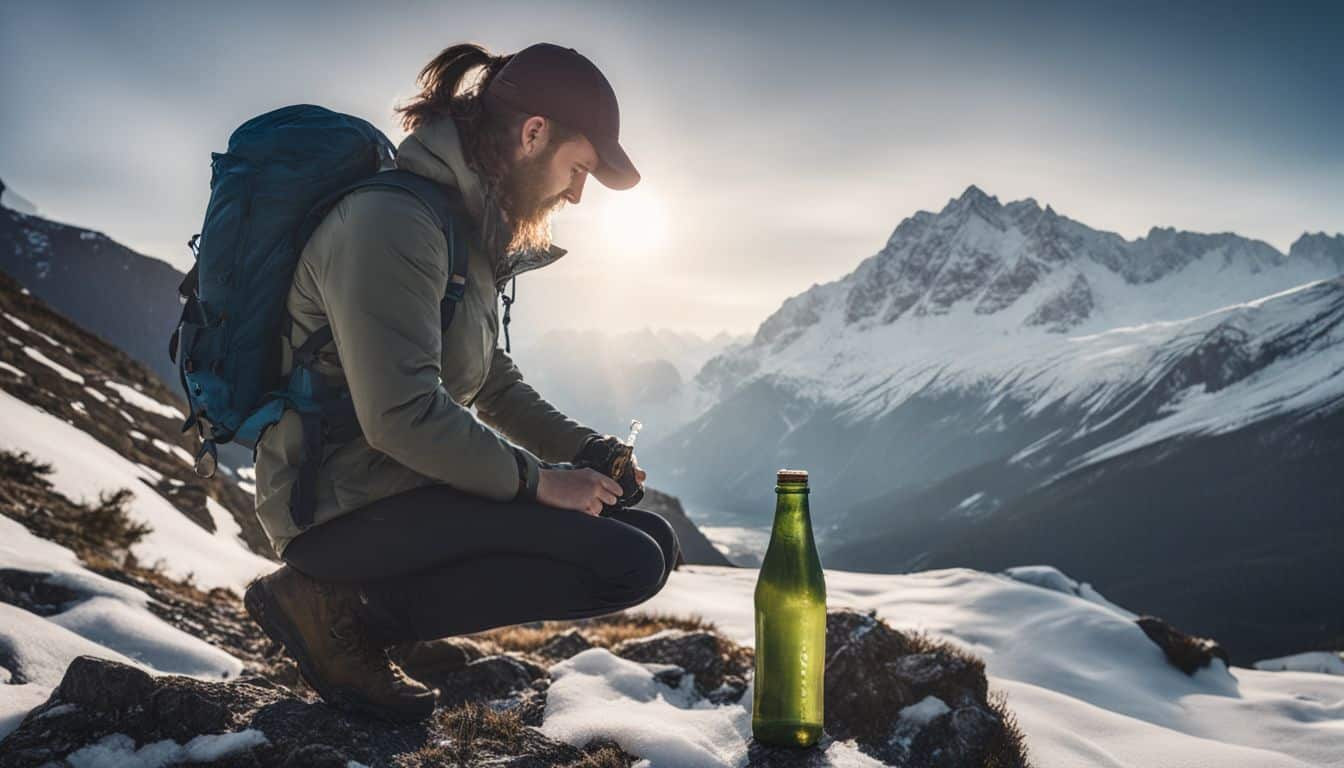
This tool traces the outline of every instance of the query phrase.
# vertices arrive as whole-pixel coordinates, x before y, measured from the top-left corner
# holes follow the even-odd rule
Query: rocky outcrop
[[[1188,675],[1194,675],[1199,669],[1209,666],[1215,658],[1221,660],[1226,668],[1231,663],[1228,653],[1216,640],[1189,635],[1177,629],[1163,619],[1150,616],[1144,616],[1137,619],[1136,623],[1153,642],[1160,647],[1170,663]]]
[[[874,615],[845,610],[828,612],[825,690],[825,730],[834,739],[855,740],[862,751],[890,765],[949,768],[1027,765],[1021,735],[1004,702],[990,697],[982,661],[947,643],[896,631]]]

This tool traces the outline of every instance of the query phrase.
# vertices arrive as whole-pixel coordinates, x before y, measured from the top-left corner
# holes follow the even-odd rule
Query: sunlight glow
[[[629,251],[632,256],[643,256],[666,245],[668,233],[667,213],[661,197],[656,192],[641,185],[629,190],[618,192],[607,197],[601,213],[601,229],[607,246]]]

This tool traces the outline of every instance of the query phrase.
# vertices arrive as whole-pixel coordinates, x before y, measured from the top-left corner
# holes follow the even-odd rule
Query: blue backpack
[[[326,380],[312,367],[318,351],[333,339],[329,325],[311,334],[294,353],[291,375],[281,376],[280,344],[291,335],[285,304],[296,265],[307,240],[329,210],[344,194],[370,186],[394,187],[411,193],[435,215],[449,246],[452,274],[441,307],[441,325],[446,329],[465,290],[471,220],[456,189],[403,170],[389,170],[395,151],[388,138],[366,121],[311,105],[296,105],[275,110],[246,121],[231,134],[226,153],[212,153],[211,193],[202,230],[189,243],[196,261],[179,289],[185,306],[168,345],[191,410],[181,431],[196,427],[202,442],[196,456],[196,471],[205,478],[215,474],[218,444],[233,442],[254,449],[263,432],[289,409],[299,412],[303,427],[303,454],[290,502],[290,513],[301,530],[312,523],[317,472],[326,442],[352,439],[361,433],[348,392]]]

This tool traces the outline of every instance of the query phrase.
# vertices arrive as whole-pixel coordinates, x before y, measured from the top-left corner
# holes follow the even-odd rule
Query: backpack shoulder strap
[[[430,210],[444,234],[449,252],[450,276],[446,292],[441,304],[441,328],[446,329],[451,322],[457,305],[464,296],[469,264],[469,243],[474,230],[473,222],[459,190],[403,169],[394,169],[380,172],[339,190],[321,201],[311,210],[297,235],[295,246],[300,251],[323,218],[342,197],[358,189],[373,187],[389,187],[409,192]]]

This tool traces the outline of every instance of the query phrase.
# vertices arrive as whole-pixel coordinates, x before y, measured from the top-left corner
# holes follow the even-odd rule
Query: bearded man
[[[433,712],[437,693],[422,682],[465,661],[461,647],[443,639],[525,621],[592,617],[637,605],[663,588],[680,549],[670,524],[653,513],[622,505],[635,496],[590,465],[620,443],[561,414],[531,388],[498,340],[502,289],[517,275],[552,263],[566,252],[550,242],[550,215],[566,203],[579,204],[589,174],[611,189],[628,189],[641,178],[618,141],[619,115],[615,93],[598,68],[572,48],[538,43],[510,56],[495,56],[474,43],[448,47],[420,72],[421,93],[398,110],[409,133],[397,150],[396,167],[457,190],[473,225],[465,290],[447,327],[440,325],[440,306],[452,274],[448,237],[426,205],[405,190],[375,186],[352,191],[330,209],[304,246],[286,302],[292,325],[282,364],[287,372],[318,329],[330,326],[330,340],[303,358],[348,388],[362,435],[326,444],[315,473],[312,524],[300,528],[288,508],[306,446],[299,415],[291,410],[263,434],[256,448],[257,514],[284,567],[250,585],[244,598],[249,613],[296,661],[306,681],[331,704],[396,720],[417,720]]]

